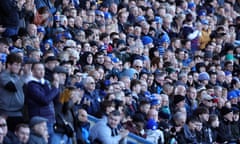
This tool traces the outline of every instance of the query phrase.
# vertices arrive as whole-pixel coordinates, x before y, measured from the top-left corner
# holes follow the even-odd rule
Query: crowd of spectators
[[[155,144],[173,144],[182,143],[203,144],[222,143],[235,144],[240,143],[240,122],[239,118],[240,106],[240,8],[240,0],[99,0],[0,0],[0,143],[7,144],[101,144],[110,144],[127,143],[127,135],[131,132]],[[100,119],[94,126],[90,126],[88,119],[88,114]]]

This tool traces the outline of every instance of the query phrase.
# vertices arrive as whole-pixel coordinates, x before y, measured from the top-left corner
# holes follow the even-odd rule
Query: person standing
[[[0,90],[1,94],[0,101],[0,112],[8,116],[7,121],[8,127],[10,131],[14,131],[16,125],[22,122],[23,122],[22,114],[22,110],[24,105],[24,98],[23,87],[24,83],[20,79],[19,75],[18,74],[21,68],[22,59],[19,55],[10,53],[7,57],[6,64],[6,70],[0,73]]]
[[[51,83],[45,79],[44,78],[45,73],[44,64],[40,62],[39,62],[32,64],[32,74],[33,78],[32,79],[28,84],[26,90],[26,97],[28,108],[29,117],[30,119],[35,116],[40,116],[48,120],[47,126],[48,128],[48,132],[51,140],[51,136],[54,134],[53,127],[53,126],[56,120],[55,117],[55,112],[54,107],[53,100],[58,97],[59,93],[59,79],[57,74],[56,73],[53,77],[53,82]]]

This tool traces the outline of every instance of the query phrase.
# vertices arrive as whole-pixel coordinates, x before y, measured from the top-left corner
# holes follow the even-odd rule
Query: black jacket
[[[217,138],[217,142],[222,143],[227,142],[225,141],[229,142],[233,140],[234,140],[234,138],[232,134],[231,127],[231,122],[225,119],[224,119],[220,121],[220,126],[219,124],[218,132],[219,134]]]
[[[19,23],[19,15],[18,8],[16,3],[18,3],[14,0],[0,0],[0,17],[1,17],[0,21],[0,25],[2,25],[4,27],[14,27],[14,28],[18,27]]]

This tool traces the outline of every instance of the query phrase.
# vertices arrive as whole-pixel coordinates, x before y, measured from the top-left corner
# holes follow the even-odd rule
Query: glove
[[[4,87],[5,89],[11,92],[16,92],[17,90],[17,89],[13,82],[12,83],[11,81],[7,83]]]

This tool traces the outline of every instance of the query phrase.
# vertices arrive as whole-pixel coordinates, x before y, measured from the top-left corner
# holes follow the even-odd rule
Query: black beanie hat
[[[186,99],[185,98],[185,97],[181,95],[175,95],[174,97],[174,101],[173,102],[175,105],[180,102]]]
[[[223,116],[231,112],[233,112],[233,110],[232,109],[225,106],[223,107],[222,107],[221,111],[221,115],[223,115]]]

